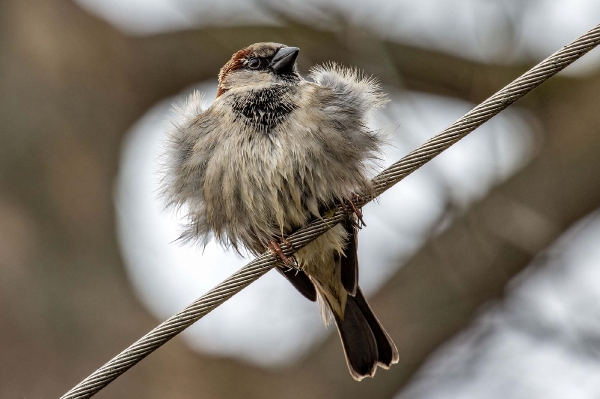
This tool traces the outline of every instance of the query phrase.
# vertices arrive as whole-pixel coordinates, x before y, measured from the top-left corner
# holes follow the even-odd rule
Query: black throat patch
[[[262,131],[268,132],[286,119],[289,114],[298,107],[292,100],[292,93],[296,88],[292,86],[282,85],[274,85],[273,87],[260,90],[251,90],[247,95],[241,96],[234,100],[232,106],[236,116],[246,124]]]

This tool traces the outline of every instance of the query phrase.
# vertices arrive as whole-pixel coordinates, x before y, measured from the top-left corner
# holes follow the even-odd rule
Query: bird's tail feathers
[[[372,311],[359,287],[355,296],[348,296],[343,319],[335,311],[333,314],[342,343],[348,367],[353,379],[359,381],[366,377],[373,377],[378,365],[387,369],[393,364],[398,362],[399,356],[396,346],[381,325]]]

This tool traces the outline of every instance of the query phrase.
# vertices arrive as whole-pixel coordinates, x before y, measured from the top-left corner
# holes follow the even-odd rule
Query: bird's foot
[[[341,205],[345,212],[349,215],[353,225],[359,229],[366,226],[366,224],[363,219],[363,215],[360,209],[356,205],[353,201],[359,201],[362,197],[359,195],[354,193],[351,195],[353,199],[344,198]],[[356,215],[356,219],[351,216]]]
[[[277,259],[284,263],[288,268],[297,268],[297,263],[295,257],[287,257],[284,253],[279,242],[276,240],[271,240],[268,245],[269,249]],[[282,237],[281,242],[290,247],[293,248],[292,244],[286,239]]]
[[[295,250],[296,249],[291,242],[284,237],[281,237],[280,241],[287,246]]]

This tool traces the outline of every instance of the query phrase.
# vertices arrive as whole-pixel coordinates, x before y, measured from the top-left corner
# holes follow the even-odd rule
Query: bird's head
[[[256,43],[234,53],[232,57],[221,69],[219,73],[219,83],[217,97],[230,90],[239,89],[256,89],[267,88],[274,84],[295,84],[301,79],[297,71],[296,60],[299,52],[299,48],[276,43]]]

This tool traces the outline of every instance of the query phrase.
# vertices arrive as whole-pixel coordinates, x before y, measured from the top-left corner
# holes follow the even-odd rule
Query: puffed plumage
[[[220,71],[218,96],[209,108],[203,109],[201,96],[195,92],[179,110],[179,120],[174,123],[168,144],[163,193],[170,205],[187,207],[189,223],[181,238],[206,243],[212,238],[239,251],[242,247],[257,255],[265,251],[270,243],[296,230],[335,205],[358,194],[370,194],[372,189],[367,172],[368,164],[378,156],[382,142],[381,134],[368,128],[366,121],[372,111],[383,106],[388,101],[374,80],[333,64],[312,68],[309,82],[299,75],[295,63],[298,49],[274,43],[258,43],[238,51]],[[356,229],[350,218],[297,252],[296,257],[300,270],[282,273],[308,298],[314,300],[316,290],[319,295],[324,321],[328,322],[331,310],[341,336],[351,374],[357,380],[374,375],[377,364],[386,368],[399,359],[396,348],[371,311],[358,286],[358,266],[356,254]]]

